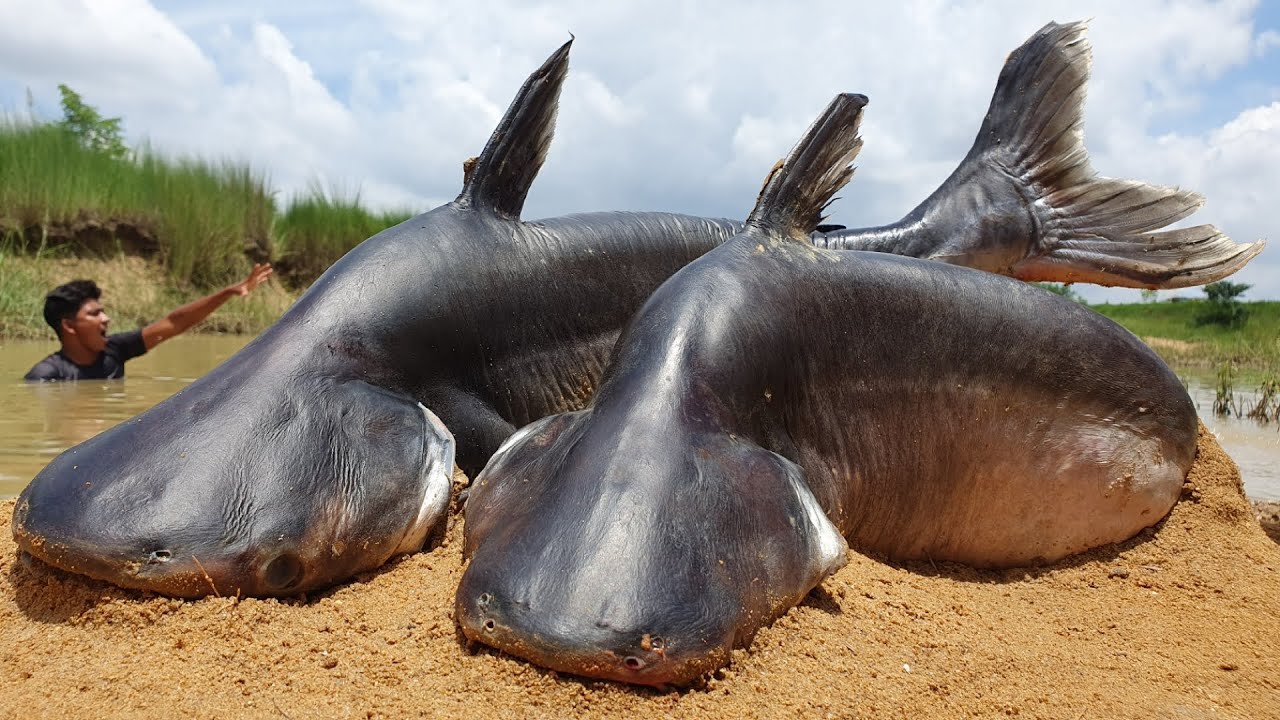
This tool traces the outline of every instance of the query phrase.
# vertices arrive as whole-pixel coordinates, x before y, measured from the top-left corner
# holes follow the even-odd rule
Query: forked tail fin
[[[808,234],[822,221],[822,212],[831,201],[835,193],[849,181],[853,173],[852,162],[862,147],[862,141],[858,134],[862,111],[867,102],[866,96],[854,94],[840,94],[833,100],[783,162],[770,173],[747,222],[749,228],[790,236],[808,243]]]
[[[1262,250],[1264,242],[1239,245],[1210,225],[1156,232],[1200,209],[1204,199],[1194,192],[1095,175],[1083,143],[1082,114],[1092,57],[1083,23],[1048,24],[1009,56],[976,142],[965,162],[984,160],[1013,175],[1028,190],[1039,235],[1027,255],[1012,267],[1014,276],[1029,281],[1086,282],[1129,287],[1172,288],[1203,284],[1233,274]]]
[[[490,211],[507,218],[518,218],[532,183],[544,162],[553,136],[560,92],[567,74],[569,53],[573,40],[569,40],[550,56],[525,82],[479,156],[468,162],[463,189],[455,202],[463,206]]]
[[[933,259],[1035,281],[1084,282],[1127,287],[1174,288],[1205,284],[1234,273],[1262,250],[1264,243],[1236,244],[1211,225],[1172,230],[1159,230],[1193,213],[1204,201],[1194,192],[1095,175],[1083,143],[1082,112],[1092,56],[1082,23],[1049,24],[1011,53],[1002,70],[986,116],[969,153],[947,180],[902,222],[880,228],[829,232],[814,237],[815,244],[834,249],[873,250]]]

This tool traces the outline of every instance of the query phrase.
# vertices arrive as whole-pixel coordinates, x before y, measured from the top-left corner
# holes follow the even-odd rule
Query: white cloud
[[[895,220],[931,191],[962,157],[976,132],[1004,56],[1044,22],[1089,17],[1096,62],[1086,113],[1086,140],[1100,173],[1196,188],[1209,200],[1195,222],[1214,222],[1239,240],[1275,236],[1266,189],[1279,187],[1275,105],[1222,107],[1228,70],[1273,65],[1277,32],[1254,28],[1254,2],[1161,1],[1028,3],[919,0],[894,6],[825,0],[801,5],[749,2],[710,6],[675,1],[451,4],[371,0],[359,6],[324,1],[303,6],[163,2],[164,14],[141,0],[96,3],[49,0],[38,5],[0,0],[0,89],[32,88],[43,107],[56,107],[53,85],[65,81],[108,114],[124,116],[128,132],[177,151],[245,158],[264,168],[287,195],[318,178],[338,187],[361,188],[365,201],[424,209],[457,195],[463,159],[477,152],[524,77],[572,33],[577,35],[554,148],[526,206],[529,217],[610,208],[658,209],[744,217],[767,170],[837,91],[869,94],[858,173],[833,215],[850,226]],[[1250,297],[1280,297],[1280,278],[1272,248],[1240,275],[1257,286]],[[1270,89],[1266,103],[1280,96],[1280,79],[1259,70],[1250,80]],[[21,105],[16,96],[0,99],[0,107]]]
[[[187,93],[210,85],[216,70],[190,37],[144,0],[119,0],[110,3],[87,0],[35,4],[13,0],[5,0],[0,3],[0,73],[39,90],[62,83],[87,90],[110,113],[115,111],[108,105],[123,105],[164,93]]]

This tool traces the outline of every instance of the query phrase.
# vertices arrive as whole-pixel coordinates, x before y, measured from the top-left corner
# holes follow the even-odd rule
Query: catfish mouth
[[[138,552],[123,550],[106,551],[100,547],[87,550],[43,538],[35,538],[27,533],[15,530],[15,537],[23,551],[37,560],[60,570],[113,584],[122,588],[156,593],[168,596],[192,599],[208,596],[286,596],[305,591],[307,579],[311,576],[306,560],[296,553],[285,550],[266,560],[259,559],[262,553],[250,553],[245,556],[210,553],[200,555],[162,549]]]
[[[721,642],[683,641],[674,633],[669,637],[660,633],[616,629],[599,622],[586,629],[558,623],[554,615],[543,622],[531,616],[528,609],[517,602],[504,602],[495,592],[470,592],[465,584],[459,591],[455,615],[465,637],[554,671],[580,676],[662,688],[688,685],[727,663],[733,644],[732,633],[718,633],[710,628],[703,629],[708,635],[721,637]]]
[[[267,597],[288,596],[309,590],[319,582],[324,571],[313,558],[307,558],[293,543],[261,544],[247,549],[223,548],[207,545],[202,549],[152,542],[108,545],[106,540],[88,541],[52,534],[40,534],[30,529],[28,503],[22,500],[15,509],[14,536],[21,552],[57,569],[113,584],[119,587],[185,598],[240,595]]]
[[[147,550],[117,543],[111,544],[104,539],[90,540],[76,538],[69,533],[47,532],[32,528],[29,502],[24,498],[17,503],[13,520],[13,533],[20,552],[59,570],[110,583],[122,588],[147,591],[175,597],[195,598],[207,595],[237,594],[237,590],[257,587],[259,583],[244,571],[244,562],[225,554],[206,553],[202,557],[164,548]]]
[[[264,548],[239,552],[210,545],[202,549],[187,549],[180,545],[141,541],[130,543],[104,538],[76,538],[73,533],[41,532],[32,528],[29,502],[24,498],[16,505],[13,524],[15,540],[21,551],[43,563],[63,571],[110,583],[122,588],[152,592],[173,597],[196,598],[211,595],[285,596],[302,591],[312,574],[309,562],[300,554],[289,549]]]
[[[423,405],[360,382],[339,385],[311,416],[302,415],[279,443],[293,450],[275,454],[253,447],[225,461],[214,452],[192,453],[187,467],[172,458],[179,453],[155,453],[167,462],[125,464],[135,459],[121,447],[138,446],[138,428],[170,426],[165,422],[146,422],[146,413],[56,457],[24,490],[14,510],[13,533],[20,550],[56,568],[129,588],[189,599],[209,595],[288,596],[329,586],[381,565],[394,555],[419,551],[445,519],[452,483],[455,442],[442,422]],[[320,441],[306,444],[291,441],[315,430]]]

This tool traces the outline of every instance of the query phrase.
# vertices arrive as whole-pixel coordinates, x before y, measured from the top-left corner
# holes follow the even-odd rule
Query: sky
[[[910,0],[903,2],[684,2],[680,0],[447,3],[413,0],[279,2],[235,0],[0,0],[0,112],[59,119],[58,83],[66,83],[105,115],[122,117],[129,144],[147,142],[164,153],[246,161],[267,175],[281,202],[312,187],[359,198],[367,207],[424,211],[453,199],[461,189],[462,160],[478,153],[524,78],[572,34],[575,38],[552,151],[524,206],[527,219],[594,210],[658,210],[743,219],[767,173],[837,92],[869,95],[856,176],[831,209],[831,220],[853,227],[891,223],[920,202],[950,173],[972,144],[1005,56],[1048,21],[1088,20],[1094,59],[1084,124],[1086,147],[1099,174],[1194,189],[1207,199],[1204,207],[1183,224],[1213,223],[1237,241],[1269,240],[1269,248],[1232,279],[1253,285],[1243,298],[1280,300],[1280,2],[1162,0],[1037,2]],[[1138,291],[1076,287],[1089,301],[1138,302]]]

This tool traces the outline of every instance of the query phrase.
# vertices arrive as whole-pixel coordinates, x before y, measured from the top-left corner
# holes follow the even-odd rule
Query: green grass
[[[212,163],[193,159],[169,160],[146,148],[139,155],[137,165],[140,170],[138,204],[150,204],[154,216],[159,217],[165,250],[162,257],[172,276],[200,287],[223,285],[243,275],[247,267],[246,250],[256,248],[269,258],[271,251],[271,225],[275,210],[274,201],[266,186],[264,177],[245,165],[230,162]]]
[[[104,290],[104,300],[117,328],[132,328],[155,320],[177,306],[244,277],[252,261],[271,260],[277,264],[277,279],[244,300],[234,299],[199,326],[203,331],[258,332],[279,317],[299,293],[285,287],[304,288],[353,246],[412,215],[410,211],[372,212],[360,206],[358,197],[314,189],[279,214],[264,176],[245,164],[168,157],[145,145],[121,159],[87,149],[76,137],[54,124],[0,116],[0,338],[33,338],[50,336],[41,315],[44,294],[52,287],[75,278],[94,278]]]
[[[39,255],[51,244],[77,244],[92,236],[104,236],[122,245],[128,238],[141,238],[140,244],[148,247],[176,283],[209,289],[229,282],[247,270],[246,244],[270,255],[270,225],[274,215],[274,201],[263,176],[244,164],[188,159],[170,159],[145,147],[123,160],[88,150],[73,136],[57,126],[7,118],[0,119],[0,231],[7,235],[10,247]],[[73,248],[74,252],[103,251],[102,246]]]
[[[40,261],[18,256],[0,244],[0,337],[35,337],[40,328],[47,328],[41,315],[44,295],[52,286],[47,286],[37,266]]]
[[[406,211],[371,212],[360,205],[358,195],[346,196],[339,192],[328,192],[314,186],[307,195],[293,200],[274,225],[278,270],[295,283],[310,282],[347,252],[365,239],[410,218],[414,213]]]
[[[410,211],[373,212],[361,206],[358,196],[314,188],[279,214],[264,176],[245,164],[168,157],[145,145],[122,160],[86,148],[78,139],[57,125],[0,117],[0,235],[5,237],[8,251],[42,256],[55,247],[75,255],[105,258],[122,251],[157,259],[175,286],[207,290],[227,284],[247,271],[249,259],[276,261],[280,276],[296,288],[309,284],[342,255],[367,238],[412,216]]]
[[[1215,368],[1229,361],[1250,375],[1261,373],[1274,374],[1280,370],[1280,302],[1269,301],[1245,302],[1250,315],[1242,327],[1233,329],[1214,325],[1197,325],[1195,319],[1207,302],[1203,299],[1185,301],[1114,305],[1105,304],[1089,306],[1094,310],[1114,320],[1145,340],[1171,364],[1203,368]]]

